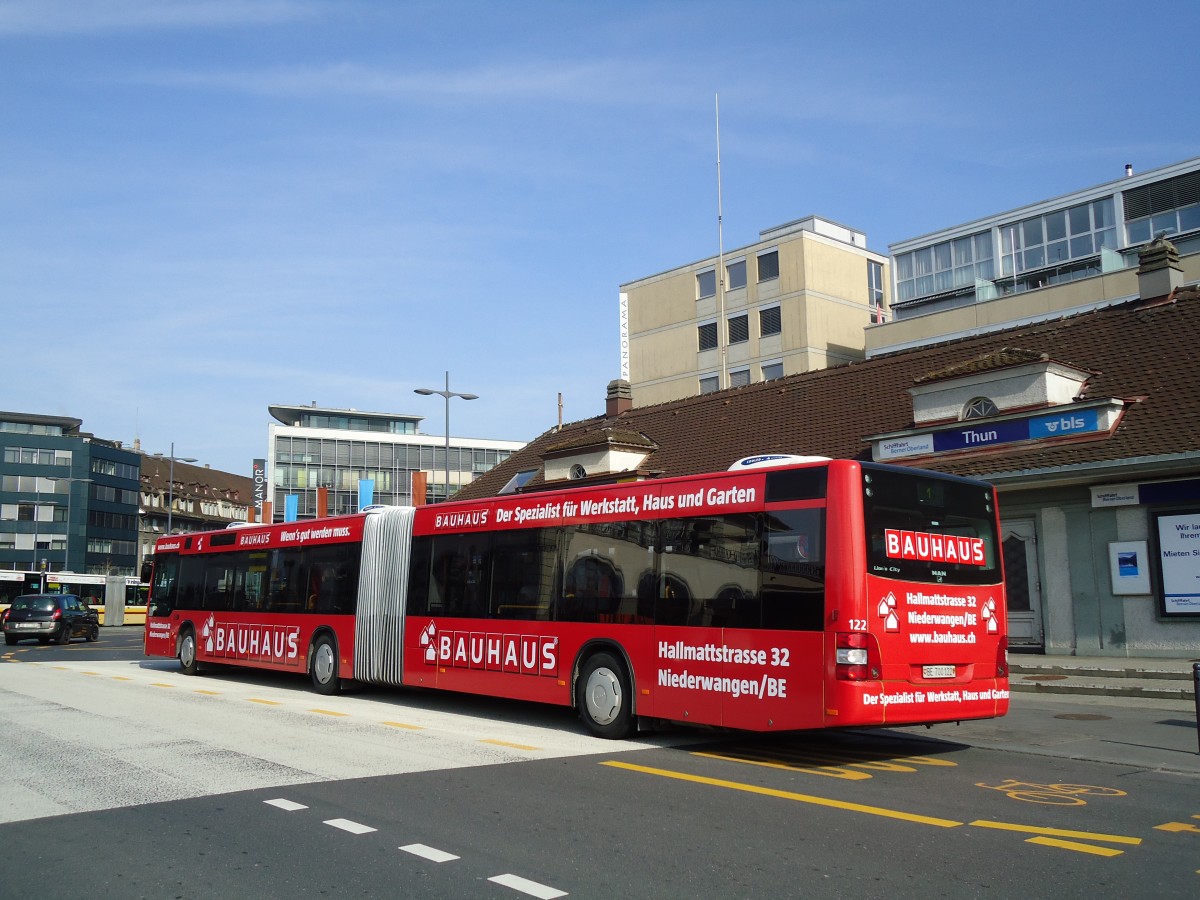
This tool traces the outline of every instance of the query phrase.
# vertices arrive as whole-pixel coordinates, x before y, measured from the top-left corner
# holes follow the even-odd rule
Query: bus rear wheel
[[[311,653],[310,673],[314,690],[318,693],[325,695],[332,695],[337,693],[340,685],[337,675],[338,662],[336,648],[333,639],[323,634],[314,641]]]
[[[632,711],[632,693],[629,676],[623,663],[611,653],[601,652],[593,655],[585,662],[576,684],[576,703],[580,716],[588,730],[596,736],[608,739],[622,739],[632,732],[634,721]]]
[[[181,635],[179,640],[178,655],[182,673],[189,676],[196,675],[199,670],[197,660],[197,649],[195,632],[188,627]]]

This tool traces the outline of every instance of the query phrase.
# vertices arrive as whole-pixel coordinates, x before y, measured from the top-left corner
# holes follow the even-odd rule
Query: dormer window
[[[993,416],[998,414],[999,410],[997,406],[993,401],[986,397],[976,397],[968,402],[964,407],[961,419],[966,420],[983,418]]]

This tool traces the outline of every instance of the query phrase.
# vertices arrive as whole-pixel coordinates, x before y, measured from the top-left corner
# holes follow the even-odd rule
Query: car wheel
[[[96,642],[99,638],[99,626],[94,624],[90,629],[87,636],[87,640],[90,642]]]
[[[196,675],[198,671],[196,638],[194,632],[189,628],[180,635],[178,656],[183,674],[190,676]]]
[[[5,635],[5,641],[6,645],[14,645],[18,643],[19,639],[18,637],[11,635]]]
[[[65,621],[60,624],[60,630],[55,640],[57,644],[64,645],[69,643],[71,639],[71,626]]]
[[[339,688],[339,680],[337,676],[338,659],[335,645],[332,639],[326,635],[322,635],[314,642],[311,654],[310,673],[314,690],[322,695],[332,695],[337,693]]]

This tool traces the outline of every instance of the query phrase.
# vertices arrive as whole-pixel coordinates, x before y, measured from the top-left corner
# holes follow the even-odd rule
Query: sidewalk
[[[1193,663],[1200,660],[1180,659],[1061,656],[1009,652],[1010,686],[1013,692],[1035,692],[1040,694],[1121,696],[1141,699],[1194,700]]]
[[[931,737],[994,750],[1110,763],[1154,770],[1200,776],[1200,750],[1194,701],[1119,695],[1051,695],[1013,691],[1008,715],[1002,718],[903,729],[911,737]]]

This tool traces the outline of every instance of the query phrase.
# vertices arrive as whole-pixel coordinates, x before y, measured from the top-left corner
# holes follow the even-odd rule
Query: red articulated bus
[[[854,461],[764,457],[722,473],[505,496],[414,508],[378,507],[353,515],[160,538],[157,545],[145,637],[147,655],[178,658],[187,675],[210,662],[308,673],[317,692],[334,693],[343,680],[415,686],[575,706],[589,731],[602,737],[623,738],[640,723],[665,720],[758,731],[943,722],[1004,715],[1009,705],[1004,594],[995,489],[983,482],[907,468]]]

